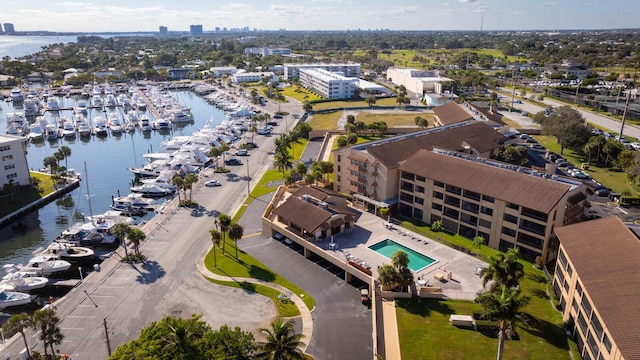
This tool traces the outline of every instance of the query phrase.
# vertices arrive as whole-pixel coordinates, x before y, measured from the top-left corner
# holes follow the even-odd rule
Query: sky
[[[2,0],[0,7],[0,23],[14,23],[16,31],[107,32],[158,31],[159,25],[167,26],[170,31],[188,31],[191,24],[201,24],[205,32],[220,28],[241,28],[246,26],[250,29],[271,30],[283,29],[292,30],[372,30],[379,29],[402,30],[481,30],[514,30],[616,29],[640,27],[640,1],[633,0],[402,0],[397,2],[386,0],[234,0],[227,1],[211,0],[116,0],[84,1],[32,0]]]

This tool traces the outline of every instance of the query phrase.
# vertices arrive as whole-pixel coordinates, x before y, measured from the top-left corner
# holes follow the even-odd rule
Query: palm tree
[[[57,168],[58,163],[57,159],[53,156],[48,156],[43,159],[43,164],[44,166],[49,168],[51,174],[53,174],[55,169]]]
[[[397,270],[408,267],[409,260],[408,255],[407,253],[401,250],[398,250],[393,254],[391,258],[393,266]]]
[[[234,241],[235,251],[235,256],[237,260],[238,258],[238,250],[237,241],[242,238],[243,234],[243,228],[240,224],[236,223],[231,223],[229,227],[228,234],[230,239]]]
[[[219,247],[221,241],[222,235],[219,230],[215,229],[211,229],[209,232],[211,236],[211,239],[213,243],[214,263],[214,267],[217,267],[216,248],[217,247]]]
[[[60,147],[58,151],[62,154],[65,161],[65,168],[69,169],[68,168],[67,163],[67,158],[71,156],[71,150],[68,146],[64,145]]]
[[[274,165],[278,171],[282,172],[284,174],[285,171],[292,168],[291,156],[288,152],[286,148],[284,149],[277,149],[274,155]]]
[[[118,223],[113,227],[112,232],[115,237],[120,241],[125,250],[125,257],[128,257],[128,251],[125,239],[126,239],[127,234],[129,234],[131,226],[125,223]]]
[[[177,319],[173,317],[168,317],[166,320],[166,324],[169,329],[168,335],[163,337],[164,348],[171,351],[175,351],[178,355],[178,359],[194,359],[198,353],[198,344],[206,332],[206,327],[201,325],[196,321],[201,317],[197,315],[192,315],[192,317],[188,322],[181,319]]]
[[[190,173],[185,176],[184,181],[185,190],[189,188],[189,199],[190,203],[192,199],[192,192],[193,184],[197,183],[198,181],[198,177],[194,173]],[[185,192],[185,196],[186,198],[186,194]]]
[[[398,276],[396,269],[392,265],[388,264],[383,264],[378,270],[378,280],[384,288],[389,288],[394,285],[397,281],[397,274]]]
[[[176,175],[172,179],[172,184],[176,186],[178,190],[179,203],[181,203],[181,197],[180,199],[181,190],[184,186],[184,181],[181,177]],[[186,194],[185,196],[185,201],[186,199]]]
[[[305,359],[304,353],[298,348],[305,345],[301,340],[305,335],[295,333],[292,320],[285,321],[281,317],[272,322],[269,329],[263,328],[259,329],[259,332],[266,337],[266,341],[258,345],[259,351],[257,355],[257,359],[282,360],[300,360]]]
[[[523,265],[518,261],[519,257],[519,252],[518,248],[511,248],[505,253],[501,253],[491,257],[489,260],[489,266],[481,270],[480,275],[482,278],[483,286],[486,285],[489,281],[493,281],[492,290],[498,289],[503,285],[510,287],[514,287],[519,285],[519,281],[524,275]]]
[[[40,332],[40,338],[43,342],[44,346],[45,357],[48,357],[47,346],[50,346],[51,353],[55,355],[54,345],[59,345],[62,341],[64,337],[58,325],[60,321],[55,312],[55,310],[49,308],[47,309],[37,310],[33,315],[32,328]]]
[[[498,346],[497,360],[501,360],[503,353],[505,337],[510,338],[514,331],[514,324],[517,322],[527,323],[529,319],[528,314],[523,313],[519,310],[529,302],[530,298],[526,296],[519,297],[521,291],[519,287],[509,287],[502,285],[499,293],[488,292],[478,296],[475,301],[483,306],[484,310],[483,316],[488,318],[497,320],[499,329],[498,336],[499,341]]]
[[[128,239],[132,242],[134,249],[136,255],[139,256],[140,255],[139,246],[140,248],[140,243],[146,239],[146,235],[141,229],[134,227],[129,227],[127,235]]]
[[[2,327],[4,333],[11,334],[16,333],[20,333],[23,339],[25,348],[30,359],[31,355],[30,348],[28,345],[27,340],[25,333],[25,329],[32,326],[32,318],[26,313],[18,313],[20,314],[13,315]]]
[[[226,235],[229,229],[229,227],[232,221],[231,217],[225,214],[220,214],[219,218],[218,216],[218,221],[220,225],[220,230],[222,234],[223,238],[223,253],[224,255],[226,244]]]

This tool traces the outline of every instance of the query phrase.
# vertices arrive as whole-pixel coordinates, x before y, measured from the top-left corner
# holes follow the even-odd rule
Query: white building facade
[[[279,77],[272,72],[237,72],[232,77],[234,83],[253,82],[258,82],[265,78],[270,82],[277,82]]]
[[[15,185],[28,185],[30,182],[30,176],[24,144],[28,141],[27,138],[18,136],[6,135],[0,135],[0,186],[3,186],[13,180]]]
[[[259,47],[254,47],[252,48],[245,48],[245,54],[253,54],[261,56],[274,56],[291,55],[291,48],[281,48]]]
[[[340,73],[347,77],[359,78],[361,71],[361,65],[356,63],[334,63],[330,64],[322,63],[316,64],[284,64],[284,76],[285,80],[295,79],[299,77],[299,73],[301,69],[320,69],[332,72]]]
[[[393,83],[398,86],[403,85],[407,90],[417,94],[432,93],[439,94],[443,93],[442,82],[451,82],[452,80],[448,78],[440,76],[436,71],[412,69],[407,69],[389,68],[387,71],[387,78]]]
[[[330,99],[348,99],[353,97],[357,94],[358,90],[359,79],[347,77],[321,69],[300,69],[299,74],[299,79],[301,84],[308,89],[314,91],[324,97]]]
[[[234,74],[239,70],[235,67],[212,67],[211,66],[210,71],[215,77],[220,77],[224,75],[232,75]]]

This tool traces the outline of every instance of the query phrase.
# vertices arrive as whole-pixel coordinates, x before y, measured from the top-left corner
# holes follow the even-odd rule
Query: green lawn
[[[395,114],[391,113],[373,113],[364,111],[359,113],[356,117],[356,121],[362,121],[368,124],[379,121],[383,121],[386,122],[388,128],[396,127],[401,126],[405,127],[408,126],[415,126],[415,118],[419,116],[428,120],[431,126],[433,123],[433,113],[415,113],[411,114],[403,113],[399,113]]]
[[[342,101],[333,101],[317,103],[312,104],[314,110],[335,109],[341,109],[359,107],[368,107],[364,100],[352,101]],[[377,100],[374,106],[397,106],[396,98],[382,98]]]
[[[482,309],[472,302],[464,301],[441,301],[420,299],[422,300],[402,300],[398,306],[398,323],[403,358],[422,359],[488,359],[494,357],[497,346],[497,338],[487,336],[468,330],[460,330],[448,324],[448,313],[469,314]],[[526,273],[520,284],[524,294],[530,296],[532,302],[523,309],[535,319],[530,325],[517,330],[521,340],[508,341],[505,347],[505,359],[569,359],[568,348],[574,349],[573,343],[568,341],[564,332],[561,314],[553,308],[547,293],[552,291],[542,271],[537,269],[530,262],[522,261]],[[443,232],[433,233],[426,224],[403,221],[401,226],[440,242],[448,246],[474,254],[485,261],[500,252],[485,246],[478,249],[471,240],[456,235],[450,235]],[[437,351],[427,356],[419,355],[428,348],[433,348]],[[475,344],[472,352],[469,348],[468,343]],[[439,310],[431,311],[432,307]],[[464,357],[460,355],[463,350]]]
[[[634,188],[628,184],[626,173],[614,168],[604,168],[596,166],[592,163],[586,172],[594,179],[618,193],[621,193],[627,190],[633,194],[637,194]],[[533,137],[550,151],[560,154],[560,146],[557,142],[555,137],[551,136],[539,136],[537,135]],[[565,149],[562,156],[575,166],[580,167],[583,162],[586,162],[587,158],[583,155],[569,149]]]
[[[279,91],[285,96],[293,98],[300,102],[320,100],[322,98],[316,94],[309,91],[302,87],[299,87],[295,85],[284,87]]]
[[[330,113],[316,114],[312,115],[308,122],[312,129],[317,130],[333,130],[337,129],[337,123],[343,113],[342,111],[336,111]]]
[[[265,285],[248,283],[246,282],[234,282],[220,281],[212,279],[207,279],[210,281],[217,284],[244,289],[247,293],[249,295],[256,293],[266,296],[272,299],[276,307],[279,317],[290,317],[299,316],[300,312],[296,305],[291,301],[278,298],[280,291],[274,289]]]
[[[215,259],[218,267],[214,267],[214,254],[212,249],[205,258],[205,266],[214,273],[224,276],[253,278],[281,285],[285,287],[295,294],[302,295],[303,300],[309,309],[313,309],[315,305],[315,301],[310,295],[300,288],[278,274],[273,272],[263,264],[242,250],[238,248],[238,259],[235,259],[235,247],[232,241],[227,239],[225,247],[226,252],[223,254],[221,249],[217,249]]]

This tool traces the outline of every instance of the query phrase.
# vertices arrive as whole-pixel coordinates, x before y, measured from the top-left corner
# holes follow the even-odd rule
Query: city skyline
[[[640,11],[640,4],[623,0],[610,0],[605,8],[593,1],[577,0],[548,1],[520,0],[442,0],[430,1],[406,0],[399,5],[377,0],[307,0],[295,3],[251,0],[242,0],[221,4],[209,4],[194,0],[185,0],[178,2],[159,0],[152,2],[137,0],[87,1],[81,2],[36,0],[28,2],[8,0],[0,10],[0,22],[13,23],[17,31],[95,32],[159,31],[159,26],[166,26],[169,31],[189,31],[190,25],[202,25],[205,32],[210,32],[217,28],[244,28],[266,30],[286,29],[291,30],[373,30],[378,29],[403,30],[546,30],[638,28],[636,19]]]

